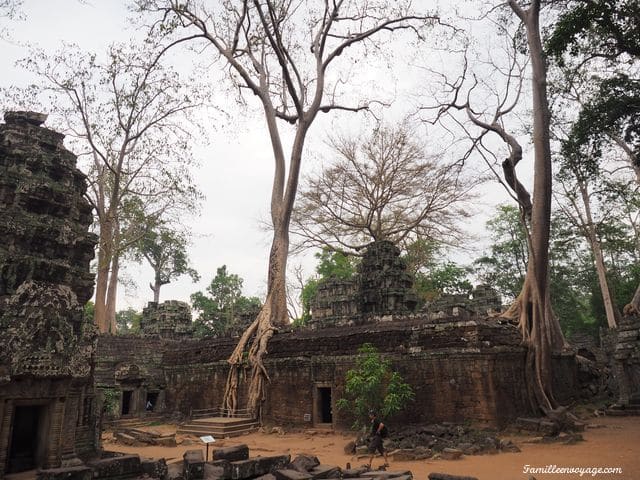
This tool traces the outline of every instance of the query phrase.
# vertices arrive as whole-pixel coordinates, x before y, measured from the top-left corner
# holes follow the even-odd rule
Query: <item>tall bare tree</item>
[[[185,128],[186,114],[199,103],[182,78],[173,70],[159,63],[152,42],[141,45],[111,45],[106,61],[100,61],[97,55],[83,52],[77,46],[67,45],[52,56],[41,50],[34,50],[29,57],[21,61],[22,66],[36,74],[42,81],[29,87],[26,92],[13,92],[12,96],[18,104],[40,102],[53,114],[53,121],[66,133],[73,143],[72,148],[85,160],[90,186],[88,194],[97,215],[96,225],[99,235],[95,306],[95,321],[100,331],[116,333],[115,313],[119,271],[123,253],[137,242],[145,233],[143,226],[170,219],[179,211],[193,208],[200,196],[192,184],[189,168],[194,162],[190,148],[190,135]]]
[[[217,57],[223,61],[239,91],[248,93],[256,98],[262,108],[272,147],[275,168],[271,199],[271,218],[273,237],[269,258],[267,296],[260,314],[242,336],[229,359],[230,369],[223,405],[232,411],[238,407],[237,391],[240,369],[245,360],[244,353],[252,338],[247,357],[251,370],[247,407],[256,412],[265,396],[265,383],[269,378],[263,362],[269,340],[277,327],[288,323],[287,315],[285,274],[289,247],[289,227],[297,190],[304,148],[308,133],[318,114],[339,110],[355,112],[368,109],[370,101],[348,101],[345,96],[352,79],[340,73],[339,59],[354,62],[367,55],[367,47],[382,48],[398,31],[419,34],[423,26],[440,21],[436,16],[415,13],[409,0],[385,0],[369,1],[347,0],[318,1],[304,0],[224,0],[212,3],[193,0],[137,0],[142,11],[159,13],[161,27],[180,36],[174,43],[198,40],[211,48]],[[290,124],[293,139],[288,149],[283,139],[283,131],[280,120]]]
[[[540,33],[540,18],[541,0],[522,2],[510,0],[506,4],[507,11],[516,17],[520,25],[522,35],[514,35],[503,21],[494,23],[500,28],[500,35],[505,37],[510,51],[508,65],[503,69],[495,65],[491,82],[506,71],[503,95],[490,92],[497,100],[493,114],[486,108],[474,108],[473,101],[474,91],[481,80],[468,72],[469,65],[465,63],[462,75],[455,81],[445,81],[446,86],[453,95],[453,100],[439,106],[438,118],[458,110],[464,111],[471,123],[481,129],[480,135],[475,135],[459,120],[455,121],[472,138],[473,150],[486,155],[494,155],[487,143],[487,134],[496,134],[506,144],[510,156],[502,162],[504,182],[513,193],[521,209],[523,224],[526,228],[529,253],[525,280],[521,292],[504,316],[518,322],[527,350],[525,369],[531,406],[535,410],[550,413],[559,406],[553,394],[552,353],[561,351],[565,344],[559,323],[551,308],[549,281],[549,244],[551,219],[552,167],[550,140],[550,116],[547,93],[547,71]],[[515,134],[504,125],[520,103],[525,72],[531,75],[531,114],[533,157],[533,196],[518,178],[516,168],[523,158],[523,148]],[[524,49],[527,53],[527,62],[523,62],[518,53]]]
[[[473,197],[471,192],[481,178],[466,176],[461,163],[443,161],[439,156],[427,154],[425,145],[416,132],[404,123],[395,127],[377,126],[370,135],[357,138],[338,135],[328,141],[337,158],[318,175],[308,177],[300,193],[300,200],[294,211],[292,231],[303,238],[303,246],[326,246],[335,250],[358,252],[371,241],[388,240],[398,244],[408,244],[418,239],[450,245],[459,243],[462,235],[458,223],[470,215],[469,202]]]

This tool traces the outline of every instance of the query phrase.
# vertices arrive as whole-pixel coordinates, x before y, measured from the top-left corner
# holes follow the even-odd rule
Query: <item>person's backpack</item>
[[[380,431],[380,435],[382,438],[386,438],[388,435],[388,429],[386,425],[383,425],[382,429]]]

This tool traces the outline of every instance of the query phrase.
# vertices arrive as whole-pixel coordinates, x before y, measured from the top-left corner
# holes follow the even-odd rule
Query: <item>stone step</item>
[[[242,417],[207,417],[203,418],[190,419],[189,423],[180,426],[177,433],[184,434],[190,434],[199,436],[210,435],[219,437],[236,436],[255,430],[259,425],[255,419]]]

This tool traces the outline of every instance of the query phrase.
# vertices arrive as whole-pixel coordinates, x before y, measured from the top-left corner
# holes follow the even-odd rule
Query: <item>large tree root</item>
[[[260,405],[265,398],[265,384],[270,380],[263,363],[263,358],[267,351],[267,345],[276,330],[271,323],[271,310],[267,301],[253,323],[246,329],[228,360],[230,367],[228,374],[222,407],[229,415],[233,415],[238,409],[238,390],[241,371],[249,370],[249,383],[247,401],[247,409],[253,415],[258,415]],[[245,352],[250,342],[248,353],[245,359]]]

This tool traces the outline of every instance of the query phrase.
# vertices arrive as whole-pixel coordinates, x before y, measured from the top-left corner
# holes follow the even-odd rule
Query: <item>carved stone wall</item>
[[[75,156],[63,147],[63,135],[41,126],[47,116],[28,112],[8,112],[0,129],[0,346],[0,438],[0,478],[8,471],[17,471],[33,467],[58,467],[67,459],[94,451],[96,447],[96,420],[92,379],[92,357],[95,347],[96,329],[83,318],[83,306],[93,293],[93,275],[88,271],[97,237],[87,231],[92,221],[90,205],[84,197],[86,186],[85,176],[75,167]],[[27,429],[36,440],[36,446],[28,446],[20,431]]]
[[[614,362],[619,389],[618,405],[626,406],[633,402],[636,409],[640,409],[640,316],[636,313],[632,313],[624,315],[616,331],[617,335],[614,352]]]
[[[346,371],[353,367],[358,348],[365,342],[373,343],[415,389],[416,397],[409,409],[394,421],[429,422],[472,420],[492,425],[499,425],[527,412],[523,371],[524,354],[517,329],[510,325],[501,325],[492,320],[449,318],[430,323],[424,315],[413,315],[378,324],[282,332],[274,336],[270,342],[266,365],[271,380],[263,410],[263,420],[298,425],[319,423],[317,401],[318,388],[329,389],[333,405],[343,392]],[[148,356],[147,370],[164,374],[166,410],[187,414],[192,409],[217,407],[221,405],[228,369],[227,359],[235,345],[236,339],[167,340],[162,344],[154,338],[138,338],[139,358],[145,357],[144,352],[162,350],[162,355]],[[119,349],[127,350],[129,344],[116,345],[123,340],[116,336],[100,336],[96,369],[101,383],[113,378],[116,361],[112,354]],[[334,407],[332,424],[343,427],[350,426],[350,419]]]

